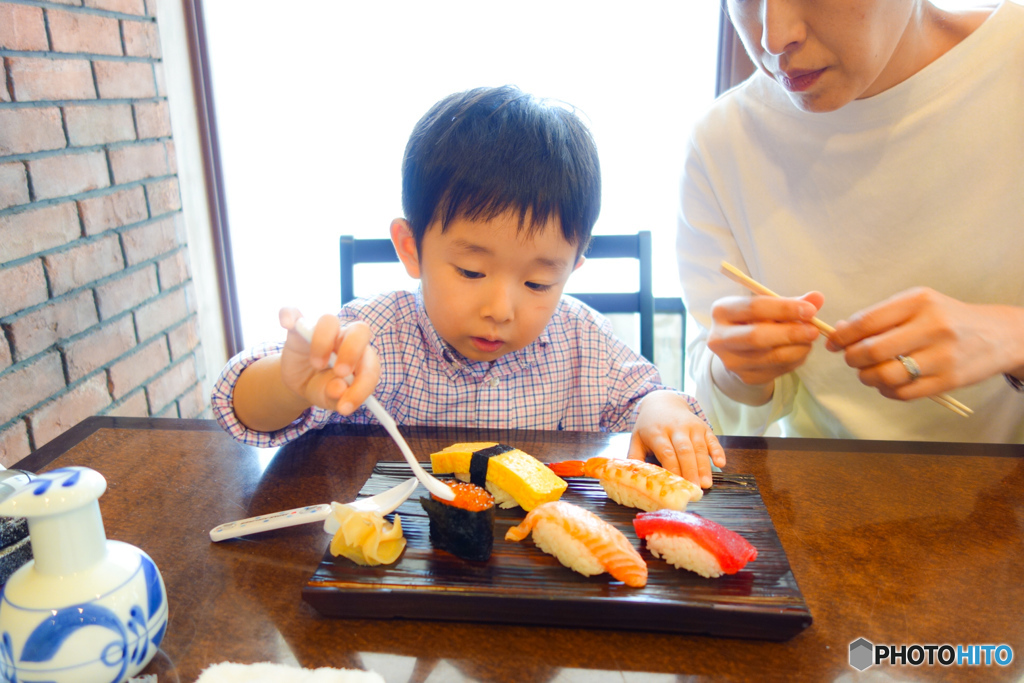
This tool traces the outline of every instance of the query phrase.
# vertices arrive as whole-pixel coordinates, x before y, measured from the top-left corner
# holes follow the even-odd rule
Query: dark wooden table
[[[874,666],[865,672],[884,680],[1019,680],[1024,672],[1024,446],[737,438],[723,438],[729,460],[726,472],[754,474],[814,623],[786,643],[602,629],[547,628],[435,621],[338,619],[323,617],[300,598],[302,589],[317,567],[330,540],[319,523],[213,544],[207,532],[221,522],[310,504],[354,498],[378,459],[401,460],[397,449],[382,431],[364,427],[310,434],[282,449],[256,449],[236,443],[210,421],[96,417],[89,419],[19,462],[18,467],[36,472],[73,464],[90,467],[105,475],[109,488],[100,500],[107,536],[137,545],[153,556],[166,582],[170,607],[169,627],[160,652],[143,673],[156,673],[160,682],[193,681],[204,667],[224,660],[375,669],[391,683],[423,681],[483,682],[737,680],[857,680],[861,676],[849,663],[849,644],[859,638],[884,645],[1009,645],[1016,656],[1008,666]],[[628,436],[558,432],[503,432],[421,428],[404,430],[414,452],[425,454],[458,441],[495,440],[514,444],[544,461],[584,458],[601,451],[625,452]]]

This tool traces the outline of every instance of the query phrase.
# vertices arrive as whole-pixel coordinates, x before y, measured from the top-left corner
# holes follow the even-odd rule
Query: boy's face
[[[834,111],[854,100],[873,96],[903,81],[923,66],[919,61],[926,52],[922,34],[911,22],[919,0],[728,0],[729,13],[747,51],[756,65],[782,86],[796,106],[808,112]]]
[[[463,355],[471,360],[490,361],[523,348],[537,339],[551,318],[569,276],[577,265],[576,247],[564,239],[557,218],[548,221],[541,230],[528,237],[526,229],[519,233],[519,214],[508,212],[492,220],[471,221],[461,217],[451,222],[443,234],[437,222],[426,230],[418,256],[408,224],[399,219],[392,224],[392,234],[398,252],[410,275],[420,279],[426,311],[440,336]]]

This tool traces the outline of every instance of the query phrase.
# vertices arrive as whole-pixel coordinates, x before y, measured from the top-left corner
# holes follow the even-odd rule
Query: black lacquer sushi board
[[[535,546],[531,537],[518,543],[504,540],[505,533],[526,515],[519,507],[496,512],[494,552],[487,562],[469,562],[431,546],[427,517],[418,499],[427,492],[421,487],[397,510],[408,545],[396,564],[366,568],[328,552],[303,590],[303,598],[323,615],[352,618],[402,618],[653,631],[785,641],[809,626],[812,619],[752,475],[714,473],[714,487],[688,508],[741,534],[758,549],[758,557],[737,574],[710,579],[674,567],[653,556],[635,534],[631,522],[638,511],[612,502],[595,479],[570,478],[562,500],[587,508],[618,528],[633,542],[648,565],[648,585],[633,589],[605,574],[587,578],[568,569]],[[412,476],[407,463],[378,463],[359,496],[376,494]]]

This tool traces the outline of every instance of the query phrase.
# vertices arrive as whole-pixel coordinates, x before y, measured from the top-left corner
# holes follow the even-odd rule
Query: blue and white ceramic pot
[[[0,503],[0,516],[27,517],[34,558],[15,572],[0,593],[0,681],[7,683],[120,683],[139,673],[155,655],[169,621],[166,592],[161,575],[149,555],[133,545],[106,539],[98,500],[106,488],[106,480],[96,471],[81,467],[67,467],[35,476]]]

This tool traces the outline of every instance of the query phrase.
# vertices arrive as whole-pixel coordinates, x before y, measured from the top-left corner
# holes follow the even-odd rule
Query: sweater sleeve
[[[711,377],[711,364],[714,354],[707,346],[712,304],[721,297],[749,295],[746,290],[719,272],[718,265],[724,260],[746,271],[747,265],[743,250],[730,229],[708,176],[704,162],[695,143],[691,140],[688,150],[682,184],[677,240],[677,256],[680,278],[687,309],[698,324],[698,334],[688,347],[689,371],[696,384],[696,398],[707,412],[706,418],[717,434],[742,435],[762,435],[769,425],[792,411],[798,381],[792,373],[776,380],[772,400],[762,406],[749,406],[733,400],[720,391]]]

